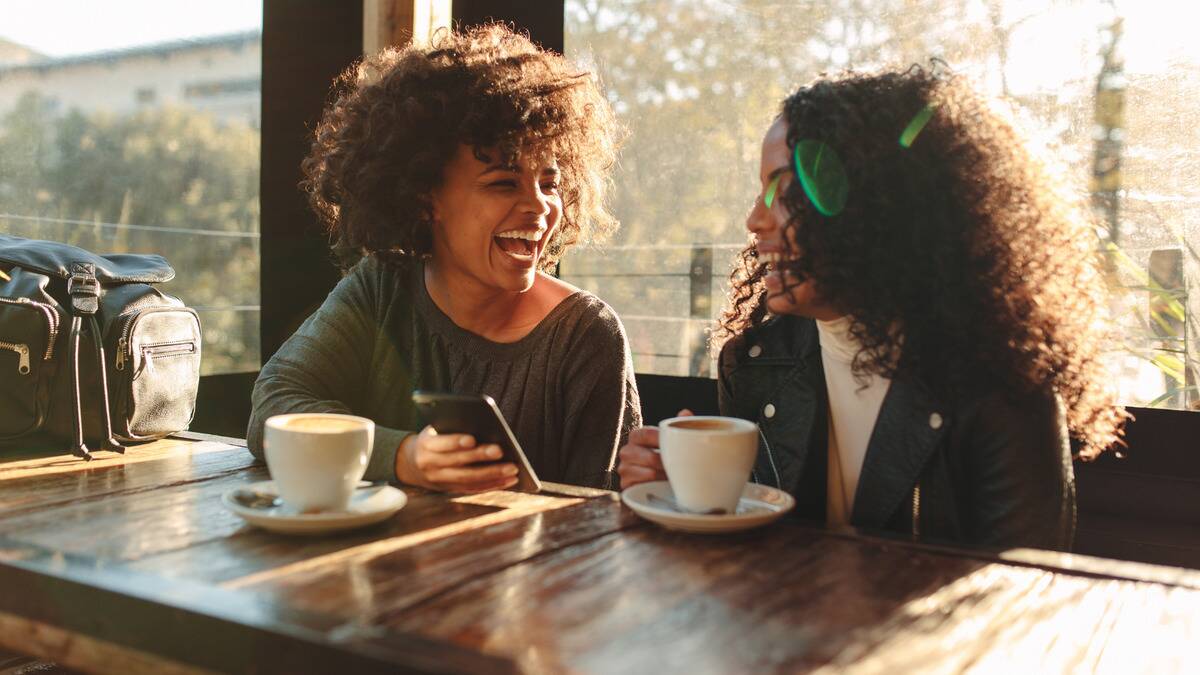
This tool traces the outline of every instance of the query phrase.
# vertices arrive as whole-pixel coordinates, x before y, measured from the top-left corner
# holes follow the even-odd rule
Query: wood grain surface
[[[0,464],[0,581],[14,592],[0,594],[0,616],[9,638],[0,644],[87,671],[219,670],[319,671],[333,664],[367,671],[672,673],[821,672],[1195,672],[1199,667],[1192,645],[1200,643],[1200,578],[1195,572],[1040,551],[984,552],[918,544],[859,533],[832,533],[795,520],[740,534],[713,536],[672,533],[640,520],[611,493],[551,485],[544,494],[445,495],[407,488],[410,503],[391,520],[368,529],[322,537],[287,537],[252,528],[221,506],[221,494],[268,476],[244,449],[221,442],[171,439],[131,449],[128,455],[84,463],[55,456]],[[243,642],[241,650],[222,660],[197,646]],[[168,639],[185,626],[190,639]]]

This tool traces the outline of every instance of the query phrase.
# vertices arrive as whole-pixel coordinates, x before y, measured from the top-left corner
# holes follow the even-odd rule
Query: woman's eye
[[[777,174],[770,182],[764,192],[762,200],[766,208],[768,209],[772,208],[774,202],[775,202],[780,181],[782,174]]]
[[[545,191],[556,191],[560,189],[560,183],[556,181],[555,182],[545,183],[542,184],[542,189]]]
[[[490,183],[490,187],[507,188],[516,188],[516,180],[505,180],[500,180]]]

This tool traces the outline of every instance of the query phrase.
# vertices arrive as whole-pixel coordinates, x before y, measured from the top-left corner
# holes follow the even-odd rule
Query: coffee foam
[[[288,419],[278,426],[283,429],[291,431],[300,431],[314,433],[342,433],[363,428],[362,423],[335,417],[325,416],[302,416]]]
[[[735,425],[727,421],[708,419],[700,419],[696,420],[677,420],[668,424],[669,428],[699,431],[732,431],[738,428]]]

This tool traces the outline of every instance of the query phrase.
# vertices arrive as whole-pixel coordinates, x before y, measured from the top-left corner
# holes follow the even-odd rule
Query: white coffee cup
[[[702,512],[720,509],[734,514],[755,462],[758,445],[758,427],[753,422],[736,418],[713,416],[687,416],[663,420],[659,425],[659,445],[662,461],[677,504],[686,510]]]
[[[302,512],[309,512],[345,509],[365,471],[373,442],[375,425],[372,420],[357,416],[329,413],[298,413],[272,416],[265,422],[264,449],[269,471],[279,494],[285,504]]]

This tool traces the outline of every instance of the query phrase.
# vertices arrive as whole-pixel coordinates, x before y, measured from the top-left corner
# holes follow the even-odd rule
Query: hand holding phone
[[[433,427],[426,427],[422,432],[407,437],[401,444],[397,465],[398,478],[404,483],[446,492],[463,493],[475,493],[511,487],[517,483],[517,468],[512,463],[497,461],[503,459],[503,453],[496,444],[479,444],[469,434],[438,434]]]
[[[421,454],[426,466],[432,466],[439,476],[450,476],[458,489],[452,490],[474,492],[511,487],[528,492],[540,492],[541,484],[506,421],[493,400],[487,396],[424,392],[413,393],[413,399],[423,419],[434,430],[421,433],[439,441],[426,441],[430,451]],[[464,477],[475,481],[462,490]],[[455,461],[452,467],[445,466],[446,461]],[[457,445],[450,438],[458,438]]]

